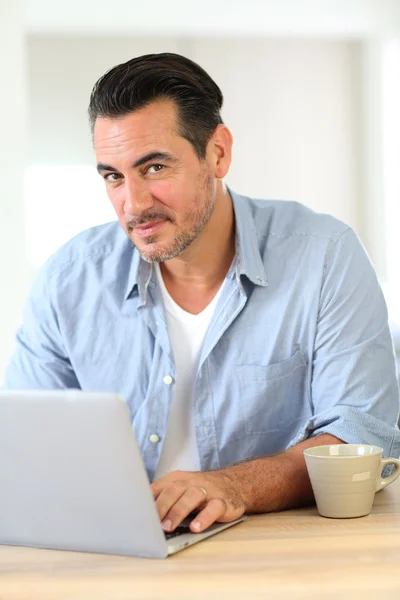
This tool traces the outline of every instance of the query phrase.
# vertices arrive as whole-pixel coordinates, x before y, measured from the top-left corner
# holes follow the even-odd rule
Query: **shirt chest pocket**
[[[305,358],[301,351],[298,351],[287,360],[265,366],[251,365],[239,365],[236,370],[239,381],[241,415],[243,420],[246,433],[260,433],[279,430],[284,430],[295,422],[310,418],[311,412],[307,381],[308,368]]]

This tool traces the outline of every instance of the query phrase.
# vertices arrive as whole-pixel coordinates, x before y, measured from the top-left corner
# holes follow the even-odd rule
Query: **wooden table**
[[[296,600],[303,599],[400,600],[400,478],[394,484],[377,494],[372,514],[363,518],[343,520],[326,519],[319,516],[314,508],[304,509],[249,517],[247,521],[234,527],[165,560],[158,560],[0,546],[0,600],[118,600],[127,599],[190,600],[274,598]]]

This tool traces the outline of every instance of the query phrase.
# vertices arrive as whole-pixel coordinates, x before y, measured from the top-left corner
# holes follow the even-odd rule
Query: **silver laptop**
[[[123,398],[118,394],[86,392],[75,390],[52,391],[0,391],[0,543],[3,544],[162,558],[181,550],[243,520],[245,516],[231,523],[215,524],[203,533],[184,532],[173,536],[166,535],[162,529],[141,455],[133,432],[128,408]]]

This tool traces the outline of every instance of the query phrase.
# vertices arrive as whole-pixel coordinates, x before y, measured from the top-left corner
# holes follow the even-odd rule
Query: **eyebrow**
[[[168,162],[172,162],[176,161],[176,157],[167,152],[154,151],[156,152],[151,152],[143,156],[133,163],[132,168],[137,168],[150,161],[157,160]],[[99,173],[105,171],[109,171],[114,172],[119,170],[107,164],[99,163],[97,165],[97,170]]]

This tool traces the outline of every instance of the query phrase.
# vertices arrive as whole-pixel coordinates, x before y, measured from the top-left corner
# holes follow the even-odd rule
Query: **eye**
[[[148,173],[153,174],[157,173],[161,171],[165,168],[164,165],[158,164],[151,164],[153,165],[149,165],[145,170],[146,175]]]
[[[106,182],[114,182],[118,181],[121,177],[121,175],[117,173],[109,173],[103,176],[103,177]]]

